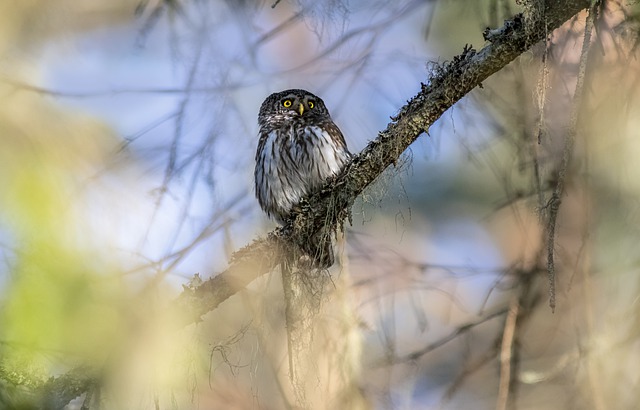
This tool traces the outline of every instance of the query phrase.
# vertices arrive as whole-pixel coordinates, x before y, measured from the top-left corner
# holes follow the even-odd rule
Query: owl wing
[[[341,131],[333,121],[329,120],[324,122],[321,127],[332,136],[336,143],[338,145],[347,153],[350,158],[352,155],[348,149],[345,139]]]

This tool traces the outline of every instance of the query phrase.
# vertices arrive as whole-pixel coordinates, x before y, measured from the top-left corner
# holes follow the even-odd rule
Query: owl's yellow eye
[[[284,101],[283,104],[284,107],[287,108],[291,107],[292,103],[292,101],[288,99]]]
[[[313,109],[315,105],[316,104],[312,101],[308,101],[308,107],[311,109]]]

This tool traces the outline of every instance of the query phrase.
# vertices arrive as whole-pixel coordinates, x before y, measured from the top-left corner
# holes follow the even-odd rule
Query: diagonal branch
[[[450,62],[433,68],[427,84],[422,84],[420,92],[403,106],[387,127],[359,154],[352,160],[341,175],[302,204],[301,211],[292,217],[286,225],[273,231],[266,238],[257,240],[233,254],[229,268],[197,286],[187,287],[175,301],[186,314],[184,320],[188,323],[200,320],[201,316],[214,309],[225,300],[277,265],[281,248],[303,247],[312,234],[326,227],[335,227],[342,224],[356,198],[390,165],[395,163],[402,153],[448,109],[483,81],[504,67],[574,15],[589,6],[589,0],[544,0],[544,13],[536,13],[530,19],[520,14],[505,22],[503,27],[485,31],[485,38],[489,43],[478,52],[468,46]]]

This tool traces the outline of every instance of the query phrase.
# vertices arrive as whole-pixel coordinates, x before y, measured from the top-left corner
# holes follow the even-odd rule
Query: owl
[[[255,179],[255,193],[261,208],[281,225],[302,198],[319,189],[327,179],[339,173],[351,157],[341,131],[332,120],[323,100],[308,91],[297,89],[292,89],[272,94],[262,103],[258,116],[259,130],[259,140],[256,154]],[[326,264],[332,262],[332,255],[324,255],[331,260],[325,260]]]

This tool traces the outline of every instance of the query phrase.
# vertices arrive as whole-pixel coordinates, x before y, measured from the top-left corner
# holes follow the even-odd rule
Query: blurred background
[[[281,284],[277,271],[257,280],[195,324],[175,330],[171,302],[182,290],[225,269],[232,253],[277,226],[261,212],[252,190],[258,108],[269,93],[300,87],[322,97],[354,153],[363,149],[418,90],[435,66],[457,56],[466,44],[482,48],[484,27],[497,27],[522,9],[510,0],[307,1],[189,0],[25,0],[0,4],[0,408],[173,408],[178,409],[287,408],[286,341]],[[313,397],[313,388],[323,376],[309,376],[308,407],[404,409],[460,408],[631,409],[637,406],[640,317],[639,295],[640,184],[635,155],[640,153],[638,5],[606,0],[598,7],[580,100],[575,97],[587,13],[582,13],[456,104],[360,197],[353,208],[353,223],[346,230],[341,264],[331,271],[339,303],[321,312],[323,323],[316,330],[327,376],[338,372],[350,387],[346,393],[333,385],[329,397]],[[561,172],[567,177],[555,228],[555,309],[551,309],[547,267],[549,200]],[[65,380],[90,382],[67,400],[59,399]],[[569,168],[561,166],[569,136],[575,135]]]

